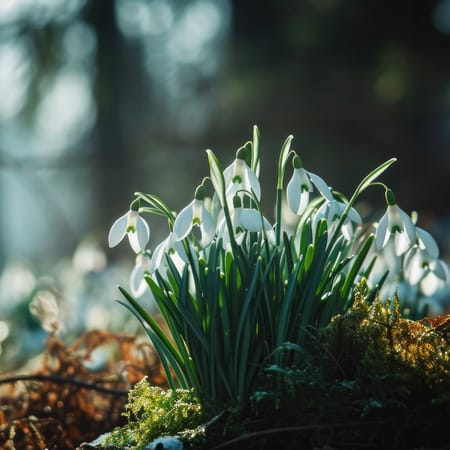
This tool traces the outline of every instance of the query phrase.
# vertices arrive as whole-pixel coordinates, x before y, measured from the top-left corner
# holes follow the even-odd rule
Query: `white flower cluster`
[[[197,189],[193,200],[169,221],[171,229],[166,239],[157,246],[153,252],[146,249],[150,236],[149,225],[139,214],[147,209],[137,199],[133,202],[129,211],[114,222],[109,232],[109,246],[114,247],[127,235],[132,248],[137,255],[135,267],[131,275],[131,289],[134,296],[141,296],[148,287],[143,275],[158,272],[163,276],[169,259],[180,272],[191,262],[187,254],[188,249],[200,257],[214,239],[221,239],[225,248],[231,249],[231,244],[242,245],[251,233],[260,233],[263,239],[273,246],[280,245],[276,238],[282,232],[288,232],[289,228],[281,223],[273,225],[262,214],[260,206],[261,194],[257,165],[251,170],[248,151],[245,146],[238,150],[235,161],[220,174],[224,184],[224,192],[218,192],[218,187],[211,167],[211,176],[214,192],[208,196],[205,180]],[[416,287],[417,293],[420,285],[434,286],[435,290],[446,286],[449,277],[447,266],[439,258],[439,249],[434,239],[429,233],[415,225],[410,217],[396,204],[392,191],[381,183],[373,183],[383,186],[386,192],[387,210],[375,227],[375,236],[370,255],[378,257],[368,282],[375,284],[382,278],[383,273],[390,272],[385,278],[385,286],[395,290],[405,284]],[[321,177],[304,169],[302,161],[293,150],[288,155],[292,156],[293,172],[283,195],[298,224],[291,232],[295,239],[299,238],[301,227],[306,217],[310,218],[313,231],[322,219],[326,219],[329,241],[336,232],[357,248],[358,239],[363,235],[363,224],[360,215],[344,196],[332,190]],[[314,187],[318,195],[312,196]],[[428,289],[427,295],[433,294],[432,290]],[[282,166],[283,176],[286,169]]]

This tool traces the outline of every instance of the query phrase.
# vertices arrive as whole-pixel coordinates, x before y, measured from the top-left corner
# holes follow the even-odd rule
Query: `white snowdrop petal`
[[[362,219],[360,215],[356,209],[352,207],[351,207],[348,213],[348,218],[353,222],[360,224],[362,223]]]
[[[133,296],[138,297],[142,296],[145,292],[147,285],[144,278],[144,271],[142,265],[136,265],[133,269],[130,275],[130,286],[131,292]]]
[[[174,223],[173,230],[174,234],[177,235],[180,240],[184,239],[188,235],[192,229],[193,211],[194,200],[190,204],[183,208],[177,216]]]
[[[330,190],[330,189],[326,183],[322,178],[317,175],[310,172],[307,172],[312,182],[318,190],[327,200],[332,201],[334,200],[334,198]]]
[[[425,251],[433,258],[439,258],[439,250],[438,246],[436,242],[430,233],[421,228],[416,227],[416,231],[420,248]]]
[[[140,245],[137,232],[136,231],[134,232],[129,232],[127,233],[129,242],[131,247],[136,254],[140,253],[143,250]]]
[[[430,270],[439,278],[444,281],[448,280],[447,279],[447,276],[444,263],[440,260],[438,259],[434,259],[430,264]]]
[[[410,242],[408,237],[406,233],[404,232],[396,232],[394,236],[395,248],[396,255],[399,256],[405,253],[410,247]]]
[[[141,251],[144,251],[150,237],[150,230],[148,225],[146,221],[142,217],[138,216],[137,221],[136,227],[136,231],[137,237]]]
[[[387,210],[378,223],[376,227],[375,239],[376,247],[379,251],[380,250],[385,246],[387,242],[386,240],[386,236],[390,237],[388,231],[387,233],[388,219],[388,212]]]
[[[150,263],[149,271],[150,273],[154,273],[155,271],[160,269],[165,261],[164,261],[167,244],[169,240],[170,236],[167,238],[159,244],[157,246],[153,252],[152,257]]]
[[[237,208],[235,212],[238,216],[236,226],[241,226],[245,229],[251,232],[256,232],[261,231],[263,225],[262,218],[260,214],[257,210],[249,208]]]
[[[301,202],[301,187],[298,176],[295,171],[293,175],[288,183],[286,190],[286,197],[289,208],[296,214],[298,215],[302,213],[300,206]]]
[[[203,207],[202,214],[202,225],[201,223],[202,240],[201,238],[202,247],[205,247],[209,245],[213,239],[215,235],[215,225],[213,220],[211,216],[207,210]]]
[[[108,236],[108,241],[109,247],[114,247],[120,243],[124,237],[126,233],[126,227],[128,219],[127,218],[128,214],[125,214],[116,220],[111,227]]]
[[[399,208],[398,207],[398,212],[401,218],[402,224],[407,236],[408,241],[411,243],[415,243],[416,239],[416,228],[413,223],[409,215]]]
[[[422,279],[424,275],[424,271],[422,265],[422,259],[420,253],[416,250],[409,260],[407,264],[406,275],[408,279],[410,284],[414,285],[418,283]]]
[[[257,199],[260,200],[261,196],[261,192],[259,180],[252,170],[246,165],[245,166],[245,175],[246,179],[248,182],[246,188],[246,189],[251,190],[253,191]]]

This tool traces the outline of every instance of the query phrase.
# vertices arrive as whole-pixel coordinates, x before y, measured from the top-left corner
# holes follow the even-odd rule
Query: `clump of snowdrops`
[[[289,136],[282,146],[278,162],[274,224],[263,215],[261,207],[259,132],[255,126],[252,140],[237,150],[235,160],[225,170],[211,149],[207,151],[210,173],[196,189],[193,200],[177,214],[162,199],[150,194],[136,193],[128,212],[115,221],[109,232],[109,246],[116,246],[126,235],[137,257],[131,277],[131,293],[120,287],[125,300],[120,300],[141,322],[160,356],[170,388],[194,389],[206,411],[215,412],[228,408],[240,412],[247,406],[261,366],[268,356],[285,343],[303,346],[310,329],[326,326],[333,317],[344,312],[352,305],[354,288],[363,278],[368,286],[366,301],[372,302],[383,287],[389,286],[395,292],[395,286],[405,282],[417,287],[431,278],[438,287],[447,282],[447,267],[439,258],[438,246],[430,234],[415,225],[415,221],[397,205],[393,191],[377,178],[394,163],[395,158],[382,163],[361,181],[349,199],[329,186],[322,178],[306,169],[299,155],[291,147],[293,137]],[[364,223],[355,206],[362,193],[372,185],[383,189],[387,205],[386,211],[377,223]],[[144,218],[147,213],[166,217],[168,224],[168,236],[152,251],[147,248],[151,229]],[[147,289],[151,291],[166,325],[162,327],[138,299]],[[422,305],[414,300],[407,305],[409,314],[419,315]],[[286,222],[287,212],[295,218],[295,224]]]

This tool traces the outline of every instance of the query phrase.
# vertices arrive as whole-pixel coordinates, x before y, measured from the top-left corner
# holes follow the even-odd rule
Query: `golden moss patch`
[[[450,346],[448,342],[446,327],[450,320],[450,316],[445,316],[435,319],[427,319],[420,321],[414,321],[403,318],[399,310],[399,301],[396,296],[393,301],[383,301],[378,298],[371,304],[365,301],[366,288],[363,283],[356,291],[354,304],[346,313],[335,317],[330,323],[329,345],[332,352],[345,375],[352,377],[358,372],[359,376],[370,373],[385,373],[392,374],[401,373],[408,377],[414,377],[418,382],[437,383],[450,379]]]

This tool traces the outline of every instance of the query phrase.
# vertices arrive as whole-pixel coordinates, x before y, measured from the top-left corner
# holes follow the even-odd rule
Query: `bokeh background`
[[[294,146],[308,169],[319,174],[331,185],[347,195],[374,166],[395,155],[399,161],[384,177],[403,209],[419,211],[419,223],[435,235],[446,259],[450,246],[450,0],[423,1],[351,0],[252,1],[222,0],[0,0],[0,344],[4,343],[0,363],[6,368],[6,348],[11,359],[23,354],[24,342],[40,344],[42,330],[30,314],[28,305],[37,297],[51,306],[56,303],[67,325],[76,334],[82,327],[115,326],[111,314],[118,284],[125,284],[134,259],[126,245],[107,250],[106,234],[115,217],[124,214],[135,190],[161,195],[175,211],[187,203],[207,170],[205,148],[212,148],[226,165],[232,161],[236,149],[251,137],[254,123],[261,131],[263,205],[270,217],[274,197],[275,169],[280,146],[289,133],[295,136]],[[382,191],[373,190],[366,197],[372,208],[384,208]],[[158,222],[152,227],[151,244],[159,242],[165,232]]]

